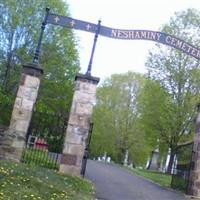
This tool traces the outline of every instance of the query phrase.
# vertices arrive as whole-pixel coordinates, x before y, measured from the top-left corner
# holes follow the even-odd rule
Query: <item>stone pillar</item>
[[[40,83],[40,78],[43,72],[43,71],[38,65],[32,64],[24,64],[18,90],[14,105],[12,114],[9,127],[4,133],[0,135],[0,159],[11,160],[11,161],[20,162],[21,157],[25,146],[27,132],[31,118],[33,109],[37,96]]]
[[[84,151],[86,145],[86,141],[88,134],[91,119],[92,115],[93,107],[96,101],[96,88],[100,78],[90,76],[88,75],[78,74],[75,79],[76,83],[75,92],[73,98],[71,110],[69,118],[68,125],[66,132],[66,137],[65,139],[63,152],[59,171],[62,173],[78,176],[80,176]]]
[[[190,176],[188,190],[188,194],[189,194],[195,197],[200,197],[200,104],[198,104],[198,111],[196,121],[196,133],[194,137],[194,141],[193,150],[192,160]]]

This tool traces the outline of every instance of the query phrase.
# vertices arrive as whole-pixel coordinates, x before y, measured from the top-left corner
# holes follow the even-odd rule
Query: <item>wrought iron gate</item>
[[[84,178],[86,169],[87,161],[87,160],[89,156],[89,150],[91,139],[93,128],[93,123],[90,123],[90,126],[88,136],[88,141],[86,145],[84,154],[82,162],[81,173],[81,174]]]

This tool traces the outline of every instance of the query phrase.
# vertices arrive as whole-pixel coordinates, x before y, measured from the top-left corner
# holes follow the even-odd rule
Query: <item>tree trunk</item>
[[[175,153],[176,152],[171,151],[170,156],[169,164],[167,169],[167,173],[170,174],[171,174],[172,169],[174,161]]]
[[[14,41],[13,43],[14,37],[14,30],[11,34],[11,36],[9,42],[9,49],[7,55],[7,62],[5,68],[6,66],[5,73],[3,83],[4,92],[5,91],[7,91],[8,84],[10,76],[10,73],[12,65],[11,65],[13,53],[12,50],[13,52],[13,45]]]

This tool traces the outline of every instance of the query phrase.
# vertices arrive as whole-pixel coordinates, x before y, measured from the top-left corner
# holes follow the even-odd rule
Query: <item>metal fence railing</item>
[[[23,162],[28,164],[37,165],[48,168],[53,169],[58,169],[59,167],[63,145],[64,140],[67,121],[67,119],[57,115],[54,115],[46,113],[34,112],[33,115],[29,128],[27,136],[26,147],[24,150],[21,160]]]
[[[61,153],[57,153],[51,152],[48,150],[48,146],[47,142],[44,139],[34,136],[29,135],[28,142],[26,148],[23,153],[21,161],[28,164],[37,165],[51,169],[58,169],[59,167],[60,162],[61,158]]]
[[[172,178],[171,187],[174,189],[180,190],[186,193],[188,193],[188,188],[190,179],[190,173],[192,165],[192,160],[193,146],[193,142],[192,142],[181,145],[179,145],[177,153],[175,158],[175,165],[172,172]]]

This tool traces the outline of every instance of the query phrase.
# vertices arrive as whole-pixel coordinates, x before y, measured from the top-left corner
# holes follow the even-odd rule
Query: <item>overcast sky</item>
[[[188,8],[197,8],[200,12],[200,0],[164,0],[166,1],[158,0],[67,0],[71,13],[71,17],[85,21],[96,23],[101,19],[101,24],[109,27],[121,29],[140,29],[158,31],[162,25],[169,22],[170,17],[174,15],[175,12],[185,10]],[[145,73],[145,63],[149,50],[154,47],[155,43],[151,41],[131,40],[116,40],[99,36],[96,47],[93,63],[92,75],[99,77],[103,80],[106,77],[114,73],[123,73],[130,71]],[[85,73],[87,68],[91,52],[94,36],[94,34],[75,30],[76,37],[77,37],[79,46],[78,47],[81,65],[81,72]]]

